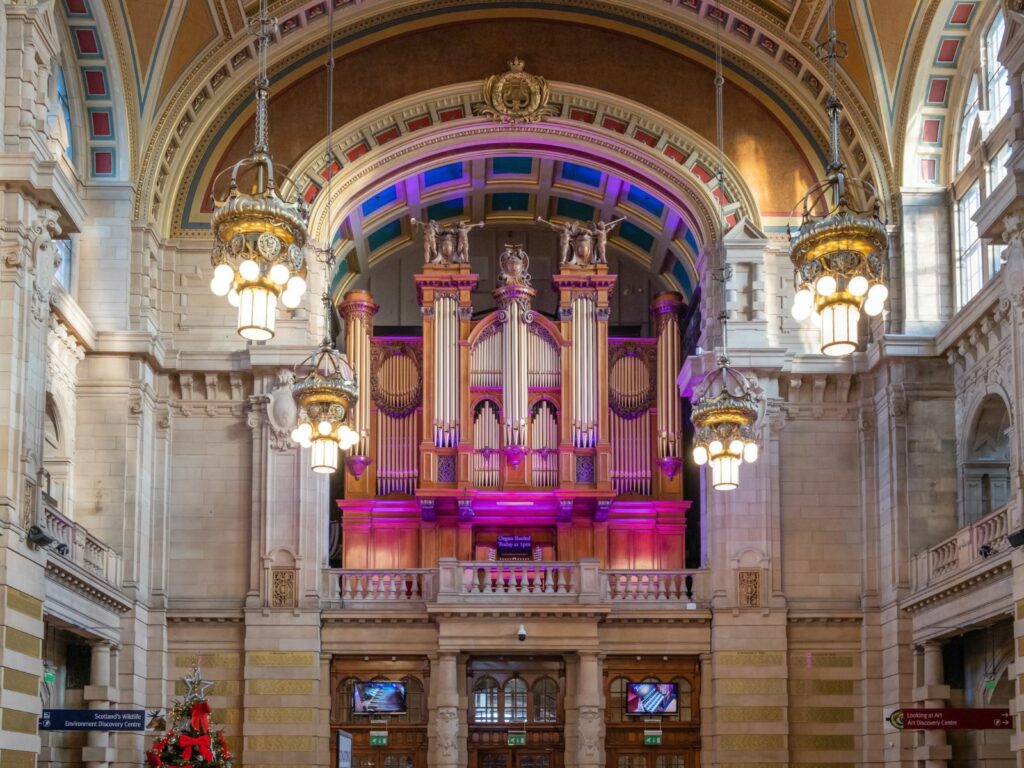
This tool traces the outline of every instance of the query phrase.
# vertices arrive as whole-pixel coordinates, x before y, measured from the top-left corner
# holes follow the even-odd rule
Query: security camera
[[[28,542],[35,547],[41,549],[49,546],[55,542],[55,538],[48,533],[48,532],[38,525],[32,525],[29,529],[27,535]]]
[[[60,543],[56,545],[55,549],[57,553],[62,556],[67,556],[69,553],[69,548],[67,544],[63,543]]]
[[[518,629],[517,634],[519,641],[525,641],[527,638],[527,632],[525,626],[521,623]]]

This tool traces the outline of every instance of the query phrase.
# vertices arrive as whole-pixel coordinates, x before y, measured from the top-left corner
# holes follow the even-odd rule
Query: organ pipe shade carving
[[[376,410],[376,442],[374,456],[376,468],[376,491],[378,495],[398,494],[413,495],[418,484],[420,428],[417,412],[422,403],[422,363],[419,347],[404,342],[375,345],[372,351],[371,384],[372,399]]]
[[[507,244],[499,259],[498,287],[493,293],[499,307],[498,320],[502,325],[501,331],[504,449],[514,467],[520,462],[528,445],[528,352],[529,326],[534,320],[530,304],[535,292],[530,286],[529,259],[522,246]]]

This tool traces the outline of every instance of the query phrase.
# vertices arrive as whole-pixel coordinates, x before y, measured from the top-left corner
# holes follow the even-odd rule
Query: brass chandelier
[[[324,291],[323,299],[325,314],[325,332],[320,347],[296,366],[296,370],[305,370],[304,374],[295,380],[292,390],[298,409],[297,427],[291,433],[292,440],[306,448],[311,448],[312,468],[315,472],[332,473],[337,469],[339,462],[339,450],[348,450],[358,442],[359,434],[348,425],[347,418],[358,397],[358,387],[356,375],[345,355],[336,349],[330,337],[331,318],[333,309],[328,290]]]
[[[846,45],[837,40],[834,1],[829,6],[829,39],[818,47],[818,56],[828,62],[831,85],[831,92],[826,103],[830,124],[830,159],[827,178],[815,184],[798,204],[802,209],[802,220],[797,234],[790,233],[790,256],[793,263],[797,290],[792,310],[793,319],[803,322],[814,312],[819,317],[821,353],[831,356],[845,356],[858,348],[860,315],[876,316],[882,312],[888,293],[886,282],[887,231],[879,216],[880,204],[876,190],[869,182],[848,178],[845,166],[840,159],[840,119],[842,108],[837,89],[837,60],[846,55]],[[865,204],[860,208],[855,207],[850,198],[852,187],[860,187]]]
[[[214,199],[212,226],[215,242],[211,258],[214,269],[211,290],[217,296],[227,296],[230,303],[238,308],[237,330],[242,337],[254,341],[266,341],[274,336],[278,299],[289,309],[299,306],[306,289],[306,260],[304,251],[308,238],[305,207],[301,202],[289,203],[281,198],[276,189],[273,163],[268,144],[268,114],[269,82],[267,72],[267,51],[275,21],[268,16],[268,0],[261,0],[259,15],[252,26],[256,29],[259,73],[255,81],[255,141],[250,155],[232,166],[228,194],[224,200]],[[242,170],[255,174],[255,186],[251,192],[243,192],[239,186],[239,175]]]
[[[693,459],[698,466],[708,465],[711,470],[711,486],[717,490],[732,490],[738,487],[740,466],[743,462],[754,463],[759,455],[759,427],[766,407],[763,396],[743,373],[731,367],[727,350],[727,334],[726,283],[731,275],[731,267],[725,264],[724,242],[720,240],[718,253],[722,266],[710,273],[714,280],[721,283],[722,311],[719,316],[722,349],[717,361],[717,368],[702,383],[692,400],[691,421],[695,429]],[[716,74],[715,81],[719,188],[723,187],[725,178],[724,139],[723,84],[720,32],[716,24]],[[726,230],[724,211],[724,195],[719,195],[719,216],[723,237]]]
[[[356,374],[345,355],[336,348],[332,340],[331,327],[335,312],[330,295],[331,280],[335,261],[333,247],[329,236],[328,245],[316,250],[325,266],[322,300],[324,308],[324,335],[319,347],[295,368],[306,371],[293,382],[292,391],[298,410],[297,425],[291,434],[292,440],[306,448],[311,448],[312,470],[321,473],[333,473],[339,465],[339,451],[351,449],[359,440],[359,433],[348,425],[348,417],[358,399],[358,386]],[[334,3],[330,4],[329,16],[329,35],[327,61],[327,133],[326,152],[328,163],[334,160],[332,140],[333,127],[334,19]],[[330,214],[333,201],[333,175],[328,180],[327,207]],[[339,327],[345,327],[339,316]],[[328,228],[332,219],[328,215]]]

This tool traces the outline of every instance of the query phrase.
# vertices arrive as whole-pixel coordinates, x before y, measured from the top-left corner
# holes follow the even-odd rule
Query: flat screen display
[[[363,682],[354,684],[353,693],[353,715],[401,714],[406,712],[406,687],[404,683],[396,682]]]
[[[645,683],[629,683],[627,689],[626,713],[630,715],[653,715],[676,714],[678,707],[678,698],[677,685],[673,683],[647,682]]]
[[[531,559],[533,555],[532,535],[497,535],[497,557],[500,559]]]

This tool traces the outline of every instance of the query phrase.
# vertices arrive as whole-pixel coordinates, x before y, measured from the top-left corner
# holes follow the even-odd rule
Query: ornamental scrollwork
[[[542,77],[525,73],[525,62],[516,57],[507,62],[509,69],[504,73],[488,77],[484,82],[483,89],[484,105],[476,107],[475,113],[499,122],[516,124],[540,121],[545,117],[557,115],[559,110],[556,106],[550,104],[550,91],[546,80]]]

